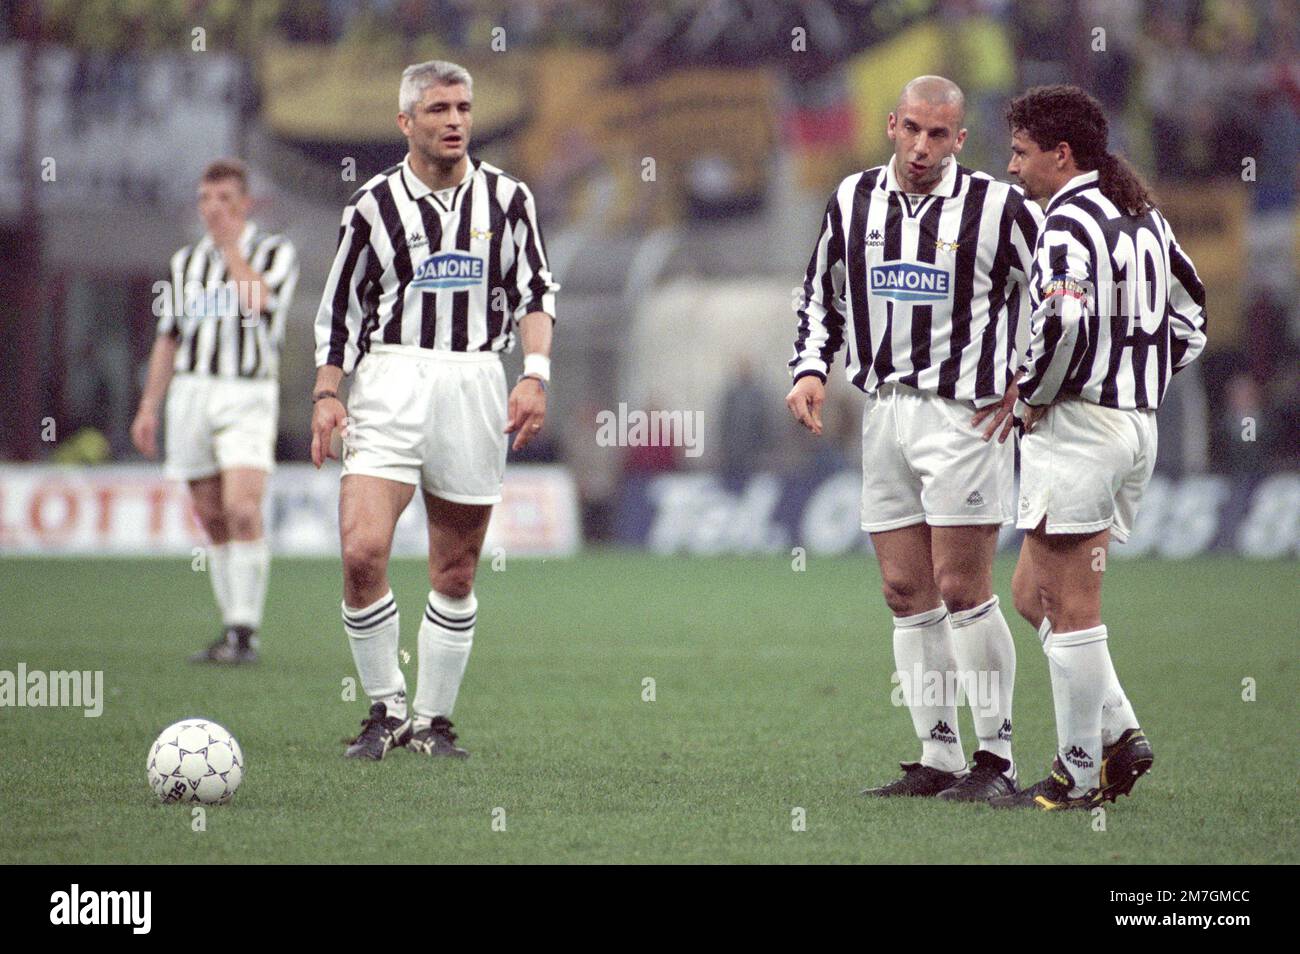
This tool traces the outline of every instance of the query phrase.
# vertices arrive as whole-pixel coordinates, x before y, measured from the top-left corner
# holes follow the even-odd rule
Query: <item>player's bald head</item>
[[[964,121],[965,97],[959,86],[947,78],[935,75],[926,75],[915,78],[906,84],[900,94],[896,111],[900,116],[909,104],[921,104],[938,107],[951,106],[956,109],[956,123],[959,128]]]

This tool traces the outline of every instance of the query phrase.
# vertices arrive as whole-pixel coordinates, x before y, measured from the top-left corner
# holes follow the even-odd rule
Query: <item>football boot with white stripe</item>
[[[349,744],[344,757],[368,759],[376,761],[382,760],[392,748],[406,745],[412,736],[410,717],[403,719],[387,716],[387,706],[382,702],[374,702],[370,708],[368,717],[361,722],[362,730]]]
[[[443,716],[435,716],[428,727],[415,731],[408,745],[410,751],[434,757],[447,757],[463,759],[469,757],[469,752],[455,743],[458,737],[453,730],[453,723]]]

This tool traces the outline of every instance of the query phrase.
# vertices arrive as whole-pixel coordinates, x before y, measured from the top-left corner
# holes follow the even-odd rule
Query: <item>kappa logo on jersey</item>
[[[428,244],[427,236],[418,232],[413,231],[407,234],[407,247],[413,249]]]
[[[455,251],[440,251],[425,259],[414,272],[411,285],[418,288],[440,290],[465,290],[481,285],[485,279],[485,261],[482,257]]]
[[[874,266],[869,270],[871,294],[897,301],[910,302],[941,301],[949,298],[951,285],[949,271],[915,263],[900,262],[884,265]]]
[[[865,244],[868,247],[881,247],[884,243],[883,234],[877,229],[873,229],[866,235]]]

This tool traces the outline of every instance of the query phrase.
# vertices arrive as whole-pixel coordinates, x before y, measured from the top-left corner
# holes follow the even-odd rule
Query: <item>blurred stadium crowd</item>
[[[1300,7],[1285,0],[878,0],[669,0],[657,3],[568,0],[307,0],[258,2],[29,0],[6,5],[0,28],[0,72],[11,103],[0,122],[0,247],[11,264],[0,297],[5,393],[0,459],[88,462],[135,459],[127,433],[152,335],[151,290],[173,249],[197,237],[192,188],[199,169],[217,155],[239,154],[252,165],[259,219],[294,238],[303,264],[282,371],[280,460],[304,460],[312,360],[310,329],[347,194],[403,154],[395,124],[397,79],[404,64],[437,56],[463,62],[476,76],[475,154],[516,172],[534,186],[561,292],[551,427],[527,458],[567,462],[578,480],[588,538],[612,538],[628,484],[670,471],[706,470],[737,493],[755,474],[821,476],[857,466],[860,395],[833,378],[827,443],[802,434],[783,409],[792,306],[827,194],[843,175],[888,159],[885,118],[902,84],[918,73],[942,73],[962,84],[968,98],[966,165],[1003,177],[1007,157],[1006,102],[1027,85],[1072,81],[1094,92],[1109,111],[1113,144],[1144,172],[1209,287],[1209,349],[1203,363],[1178,379],[1161,414],[1161,468],[1172,477],[1209,472],[1260,477],[1300,466],[1300,310],[1297,306],[1297,158],[1300,154]],[[598,415],[621,404],[701,413],[706,452],[689,459],[679,447],[601,447],[594,438]],[[52,441],[32,422],[57,421]]]

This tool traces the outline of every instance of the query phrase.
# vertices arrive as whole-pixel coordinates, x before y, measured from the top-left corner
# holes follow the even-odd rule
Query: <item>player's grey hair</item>
[[[399,110],[411,116],[427,88],[433,85],[464,85],[471,96],[473,92],[471,75],[464,67],[448,61],[432,60],[412,65],[405,68],[402,74],[399,90]]]

